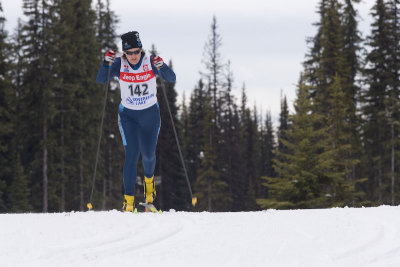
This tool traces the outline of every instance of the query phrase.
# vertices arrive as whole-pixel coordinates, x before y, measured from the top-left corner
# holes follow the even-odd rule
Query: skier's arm
[[[151,56],[151,63],[153,71],[155,75],[160,74],[161,74],[161,77],[166,81],[170,83],[174,83],[176,80],[176,76],[174,72],[171,68],[167,67],[169,66],[163,62],[161,58],[162,64],[162,65],[157,72],[157,68],[158,69],[154,64],[154,58],[155,57]]]
[[[104,60],[100,68],[99,69],[96,79],[97,82],[103,84],[101,83],[105,83],[107,80],[107,76],[109,67],[109,63],[105,61]],[[114,77],[119,77],[120,73],[121,58],[116,58],[111,67],[110,74],[110,79],[112,79]]]

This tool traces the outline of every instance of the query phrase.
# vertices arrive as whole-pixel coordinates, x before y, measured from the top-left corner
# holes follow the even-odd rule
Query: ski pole
[[[183,157],[181,150],[179,141],[172,114],[170,108],[167,96],[165,87],[162,81],[162,80],[160,82],[166,104],[170,117],[177,145],[180,157],[183,167],[186,180],[190,194],[192,201],[192,205],[195,206],[197,202],[197,197],[193,197],[193,195],[190,183],[185,165]],[[162,78],[160,73],[159,77],[160,76]]]
[[[109,62],[109,64],[107,76],[107,81],[105,89],[105,94],[103,108],[102,115],[99,132],[99,136],[97,148],[95,163],[93,176],[91,192],[89,201],[87,204],[87,208],[90,210],[94,209],[92,203],[91,205],[93,193],[94,190],[95,180],[97,170],[98,158],[100,147],[102,135],[102,131],[104,118],[105,111],[107,100],[108,92],[110,81],[110,74],[112,62]]]

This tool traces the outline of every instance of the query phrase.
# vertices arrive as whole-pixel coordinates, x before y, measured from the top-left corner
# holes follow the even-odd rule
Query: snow
[[[400,207],[381,206],[377,208],[338,208],[319,210],[296,210],[286,211],[270,210],[257,212],[215,213],[165,212],[161,214],[142,213],[138,214],[124,213],[118,211],[98,212],[80,212],[45,214],[0,214],[0,266],[6,267],[11,266],[54,266],[58,267],[67,266],[194,266],[367,266],[400,266]]]

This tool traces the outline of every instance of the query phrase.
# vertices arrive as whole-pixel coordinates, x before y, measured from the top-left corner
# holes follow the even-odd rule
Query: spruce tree
[[[187,168],[189,178],[192,185],[194,185],[196,181],[201,164],[202,159],[201,154],[206,141],[206,137],[203,130],[205,126],[206,121],[205,120],[207,113],[206,107],[208,104],[209,98],[204,84],[201,78],[191,94],[189,104],[187,128],[185,132],[186,136],[185,143],[185,151],[186,159],[188,163]]]
[[[211,31],[210,36],[206,43],[203,56],[203,62],[207,71],[203,75],[205,79],[208,83],[208,92],[212,99],[212,104],[215,111],[214,114],[217,117],[219,113],[218,99],[219,91],[221,87],[222,82],[223,68],[222,70],[223,65],[221,57],[221,54],[219,50],[222,44],[221,36],[218,32],[218,27],[217,20],[215,16],[213,16],[211,27]]]
[[[287,138],[286,133],[289,129],[290,125],[289,116],[289,112],[286,94],[281,101],[281,109],[279,119],[279,124],[277,132],[277,138],[278,142],[277,149],[279,152],[284,153],[289,152],[284,150],[287,148],[282,144],[281,140],[286,140]]]
[[[162,178],[162,183],[157,192],[159,200],[160,207],[166,210],[172,209],[185,210],[189,209],[190,201],[184,201],[189,199],[187,187],[185,180],[184,173],[173,129],[173,122],[175,126],[180,144],[181,144],[181,126],[178,120],[177,94],[174,83],[168,83],[160,79],[160,85],[158,89],[157,97],[159,102],[161,119],[162,123],[159,135],[157,149],[157,158],[156,171]],[[173,119],[172,123],[171,120],[168,109],[167,104],[168,103]],[[167,97],[167,101],[165,100],[162,86],[164,87]],[[171,61],[168,64],[171,69],[173,69],[173,65]],[[153,46],[153,51],[154,55],[157,54],[155,49]]]
[[[329,89],[330,93],[329,102],[332,107],[330,116],[327,121],[327,125],[329,130],[329,136],[326,140],[327,144],[325,148],[325,153],[329,153],[333,160],[332,165],[327,168],[327,177],[329,178],[330,185],[328,189],[332,200],[332,204],[340,206],[349,205],[354,205],[356,200],[355,197],[355,181],[351,177],[353,167],[358,163],[358,159],[351,158],[351,132],[349,127],[350,121],[346,120],[350,108],[346,103],[346,99],[347,97],[342,85],[342,81],[337,74],[331,88]]]
[[[205,210],[210,212],[213,211],[229,211],[232,203],[231,197],[229,193],[229,187],[227,183],[222,180],[217,168],[217,152],[212,140],[212,131],[214,114],[210,101],[206,107],[205,127],[203,129],[204,135],[206,138],[205,143],[200,154],[202,159],[201,166],[199,170],[195,185],[195,191],[198,198],[196,209],[201,211]]]
[[[0,73],[0,120],[1,124],[0,131],[0,167],[1,165],[0,174],[0,211],[3,212],[7,210],[6,203],[6,187],[9,182],[12,171],[11,167],[12,163],[11,143],[13,134],[13,128],[14,126],[12,118],[11,102],[12,92],[11,82],[8,71],[10,65],[9,65],[7,56],[10,50],[9,46],[6,41],[7,33],[5,30],[5,19],[2,13],[3,12],[2,7],[0,2]]]
[[[382,77],[387,76],[386,72],[385,51],[388,51],[387,47],[389,31],[388,26],[388,19],[387,8],[383,1],[377,1],[374,7],[374,11],[372,14],[376,21],[372,24],[372,36],[369,37],[368,45],[373,48],[365,60],[373,62],[370,68],[363,69],[368,83],[369,88],[362,92],[364,122],[363,127],[363,134],[365,156],[364,167],[369,166],[368,171],[370,179],[368,189],[370,189],[369,194],[369,198],[374,200],[378,199],[382,204],[382,187],[383,137],[385,129],[385,123],[383,111],[384,107],[385,84],[380,82]]]
[[[297,96],[295,103],[295,114],[291,115],[292,127],[285,133],[287,137],[281,140],[285,152],[277,151],[278,156],[274,161],[274,169],[277,173],[277,177],[264,177],[265,182],[264,185],[268,190],[268,198],[258,199],[257,202],[263,209],[270,208],[286,209],[291,208],[306,208],[327,207],[328,195],[326,188],[329,184],[328,178],[325,174],[325,168],[331,164],[332,159],[329,159],[329,155],[320,153],[324,146],[325,138],[327,134],[327,128],[315,131],[315,125],[321,122],[322,116],[316,113],[311,112],[312,108],[312,103],[310,100],[310,88],[301,80],[298,87]]]
[[[55,19],[52,1],[25,0],[23,3],[23,11],[28,20],[23,29],[23,49],[25,63],[28,64],[26,71],[24,74],[21,89],[21,102],[22,115],[20,119],[31,122],[24,125],[22,131],[31,133],[24,140],[21,162],[26,167],[29,178],[32,182],[32,204],[35,210],[40,210],[46,213],[49,209],[49,178],[51,162],[50,148],[52,141],[50,129],[54,113],[54,103],[52,91],[56,80],[52,63],[55,57],[53,28]]]
[[[89,197],[93,171],[104,92],[104,86],[96,85],[95,76],[101,62],[99,56],[101,52],[99,43],[96,39],[95,18],[95,13],[91,6],[91,1],[69,1],[59,0],[56,5],[57,11],[60,19],[57,25],[57,51],[55,68],[58,74],[57,85],[55,89],[56,97],[62,101],[57,101],[57,113],[53,124],[58,137],[54,153],[57,157],[57,171],[55,176],[60,178],[55,182],[57,187],[56,193],[57,205],[53,209],[78,210],[83,210]],[[99,206],[100,196],[96,193],[101,186],[96,184],[93,202],[95,206]],[[104,172],[104,168],[99,168],[96,180],[99,183]]]
[[[367,45],[371,48],[366,57],[367,64],[364,70],[365,80],[367,86],[362,93],[362,109],[364,121],[363,126],[363,136],[365,156],[364,165],[367,171],[366,175],[370,178],[368,188],[369,198],[380,204],[392,202],[393,193],[390,197],[390,180],[393,181],[395,152],[398,146],[396,135],[398,131],[398,88],[396,85],[396,78],[398,81],[398,74],[395,70],[397,55],[395,55],[398,48],[398,42],[396,43],[394,34],[395,30],[393,17],[394,13],[390,9],[388,4],[381,0],[377,0],[372,11],[373,20],[371,34],[367,40]]]
[[[124,151],[120,136],[118,125],[118,107],[120,103],[120,99],[119,84],[115,78],[110,83],[110,89],[109,89],[105,116],[101,150],[104,164],[99,167],[104,167],[102,181],[102,209],[120,208],[121,204],[122,188],[121,170],[124,159]],[[106,50],[111,49],[117,50],[116,37],[117,39],[116,28],[118,19],[115,13],[110,10],[110,1],[97,0],[96,9],[97,18],[96,19],[96,36],[97,40],[101,45],[101,52],[99,55],[102,61]]]
[[[257,123],[255,119],[252,115],[251,110],[247,106],[247,97],[245,87],[243,87],[242,92],[241,109],[240,113],[241,113],[242,134],[243,146],[243,156],[245,160],[245,169],[244,173],[245,187],[243,188],[246,193],[244,201],[247,210],[254,210],[258,208],[256,204],[257,184],[257,153],[256,149],[257,145]]]
[[[399,99],[400,91],[400,0],[393,0],[389,2],[389,12],[391,15],[391,27],[392,47],[391,51],[392,55],[390,60],[391,78],[391,84],[389,88],[388,96],[385,100],[388,107],[387,118],[388,116],[388,124],[390,128],[390,138],[387,143],[388,149],[390,151],[390,201],[387,202],[394,206],[398,200],[399,184],[395,181],[399,179],[397,173],[400,165],[399,156],[399,152],[400,144],[398,139],[400,119],[400,97]]]
[[[351,145],[349,152],[352,158],[358,160],[353,166],[353,170],[348,175],[348,179],[356,180],[361,175],[360,171],[359,160],[361,156],[361,138],[359,132],[361,121],[357,113],[357,103],[360,93],[360,86],[357,80],[361,72],[360,60],[361,43],[362,41],[361,34],[358,29],[358,14],[354,7],[354,3],[359,3],[361,0],[345,0],[341,12],[341,20],[343,32],[343,52],[345,60],[346,69],[347,71],[342,80],[343,91],[345,92],[345,98],[348,108],[346,116],[346,119],[349,123],[350,139],[349,141]]]
[[[19,154],[14,157],[14,161],[12,162],[13,170],[12,181],[8,188],[8,204],[10,212],[28,212],[32,210],[32,207],[29,200],[30,193],[28,181],[23,171],[23,168],[21,164]]]
[[[260,135],[260,146],[261,150],[260,159],[260,177],[274,177],[276,176],[275,172],[273,168],[273,161],[275,158],[275,154],[276,144],[273,126],[272,119],[270,110],[266,114],[266,116],[263,127],[261,128]],[[259,197],[262,198],[267,198],[267,191],[265,187],[263,187],[261,193]]]
[[[355,183],[358,179],[355,175],[355,167],[358,163],[356,152],[358,148],[357,136],[355,128],[357,128],[355,96],[356,95],[355,76],[357,69],[356,48],[358,41],[356,33],[356,25],[353,20],[351,9],[351,2],[347,2],[346,13],[342,22],[341,4],[336,0],[321,0],[319,8],[320,20],[317,24],[319,30],[313,40],[311,49],[304,64],[305,72],[304,81],[306,85],[310,87],[310,97],[313,103],[313,112],[322,116],[321,120],[314,130],[324,129],[328,127],[329,131],[326,137],[326,146],[320,153],[331,153],[335,157],[334,162],[342,166],[346,166],[344,170],[333,165],[326,166],[326,171],[333,172],[330,178],[330,189],[336,192],[331,196],[341,195],[336,190],[342,179]],[[341,106],[346,112],[345,117],[338,113],[334,96],[342,96]],[[346,187],[341,187],[342,193],[348,196]],[[341,156],[333,151],[342,150]]]
[[[229,191],[232,198],[232,211],[238,211],[245,210],[244,199],[244,192],[241,183],[243,181],[245,173],[244,174],[245,165],[242,157],[243,153],[243,148],[241,136],[242,130],[239,119],[238,108],[236,104],[236,100],[232,92],[233,90],[233,74],[230,68],[230,64],[229,62],[226,69],[225,80],[221,91],[220,102],[221,121],[220,124],[221,130],[218,149],[218,160],[220,167],[221,179],[228,184],[230,189]]]

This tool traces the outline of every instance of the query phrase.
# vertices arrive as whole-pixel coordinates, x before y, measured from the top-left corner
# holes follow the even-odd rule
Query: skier
[[[134,191],[137,174],[137,165],[140,152],[142,156],[142,162],[144,169],[144,184],[145,203],[152,204],[156,195],[154,176],[154,172],[156,160],[155,154],[159,131],[161,126],[159,107],[157,99],[156,75],[161,74],[162,78],[168,82],[173,83],[176,81],[175,73],[164,63],[162,58],[158,56],[148,56],[142,48],[142,44],[137,31],[131,31],[121,35],[123,56],[116,58],[115,50],[108,50],[105,55],[104,61],[97,74],[97,82],[104,84],[107,80],[108,69],[110,68],[110,78],[119,77],[121,100],[119,107],[118,123],[125,151],[125,161],[123,169],[124,193],[123,211],[130,212],[134,212]]]

